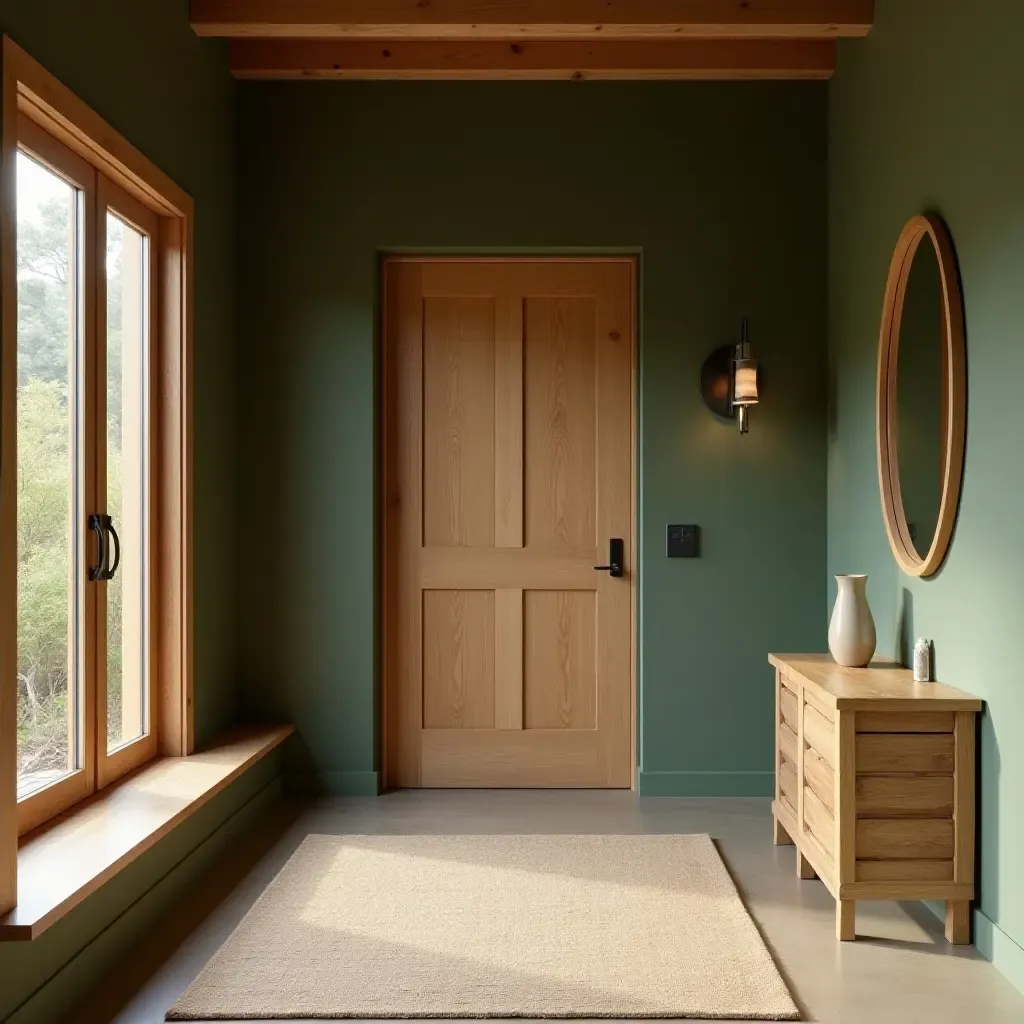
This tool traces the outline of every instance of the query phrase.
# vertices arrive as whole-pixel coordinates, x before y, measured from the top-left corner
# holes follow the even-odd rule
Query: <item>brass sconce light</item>
[[[752,358],[749,339],[748,322],[745,317],[742,321],[740,342],[736,345],[721,346],[711,353],[702,366],[700,383],[702,396],[709,410],[723,417],[737,419],[739,432],[743,434],[748,432],[748,407],[759,403],[759,370],[757,361]]]

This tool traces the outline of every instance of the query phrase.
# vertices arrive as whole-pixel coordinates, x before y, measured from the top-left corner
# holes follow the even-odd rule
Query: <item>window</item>
[[[0,623],[4,640],[0,663],[0,754],[15,748],[17,832],[26,832],[157,755],[190,753],[189,431],[188,286],[191,200],[69,92],[5,38],[3,94],[3,261],[3,361],[0,433]]]

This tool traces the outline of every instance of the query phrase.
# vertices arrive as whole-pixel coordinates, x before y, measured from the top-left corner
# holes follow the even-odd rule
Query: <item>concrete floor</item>
[[[546,791],[404,791],[379,798],[331,799],[303,805],[289,805],[240,851],[202,884],[179,914],[135,952],[73,1018],[76,1024],[116,1020],[117,1024],[156,1024],[236,925],[306,834],[394,834],[525,833],[557,834],[708,833],[713,837],[806,1019],[831,1024],[1006,1024],[1024,1022],[1024,997],[971,947],[951,947],[944,941],[941,924],[919,903],[858,903],[856,943],[838,943],[834,937],[834,902],[820,882],[796,879],[794,848],[772,846],[769,801],[757,799],[639,799],[626,792]]]

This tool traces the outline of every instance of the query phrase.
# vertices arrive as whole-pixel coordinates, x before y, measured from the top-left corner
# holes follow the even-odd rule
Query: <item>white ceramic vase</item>
[[[829,627],[829,648],[833,657],[838,664],[848,667],[864,667],[870,662],[875,651],[876,641],[875,625],[866,597],[867,575],[836,575],[838,592]]]

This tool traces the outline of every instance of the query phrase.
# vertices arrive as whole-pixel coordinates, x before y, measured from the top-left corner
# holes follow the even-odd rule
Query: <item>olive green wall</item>
[[[830,572],[867,572],[882,653],[896,654],[901,636],[934,638],[938,676],[987,700],[980,736],[980,912],[976,916],[978,946],[1024,989],[1024,878],[1020,870],[1024,838],[1024,681],[1020,637],[1024,603],[1019,533],[1024,514],[1019,387],[1024,371],[1024,134],[1019,129],[1024,70],[1017,51],[1024,28],[1024,8],[1015,0],[880,0],[875,28],[867,40],[841,45],[838,73],[830,86],[830,375],[833,397],[829,427],[828,561]],[[874,448],[874,387],[877,332],[888,262],[901,227],[909,215],[936,209],[948,222],[959,258],[966,309],[968,372],[968,444],[959,520],[950,554],[938,577],[918,582],[901,574],[891,556],[881,520]]]
[[[0,27],[89,104],[196,199],[195,275],[195,717],[197,738],[201,743],[235,720],[235,439],[235,86],[226,69],[226,51],[222,44],[200,41],[188,27],[188,0],[101,0],[0,0]],[[239,782],[211,804],[195,822],[181,828],[35,943],[0,945],[0,1020],[35,992],[16,1020],[57,1020],[55,1007],[66,1007],[77,986],[85,984],[156,918],[152,896],[146,904],[144,895],[254,794],[255,780]],[[165,881],[163,892],[180,892],[184,871]],[[45,985],[70,960],[70,965],[53,985]]]
[[[391,250],[480,252],[629,251],[641,256],[640,456],[641,556],[641,793],[764,794],[772,788],[772,684],[765,658],[769,649],[822,649],[825,633],[825,332],[826,86],[806,83],[242,83],[239,88],[240,462],[240,647],[243,705],[251,716],[295,721],[306,748],[294,770],[338,790],[364,792],[376,789],[375,327],[379,255]],[[703,408],[696,384],[701,361],[713,347],[736,339],[742,314],[751,317],[752,341],[764,367],[764,399],[745,438]],[[700,523],[704,550],[697,561],[664,558],[666,523]]]

